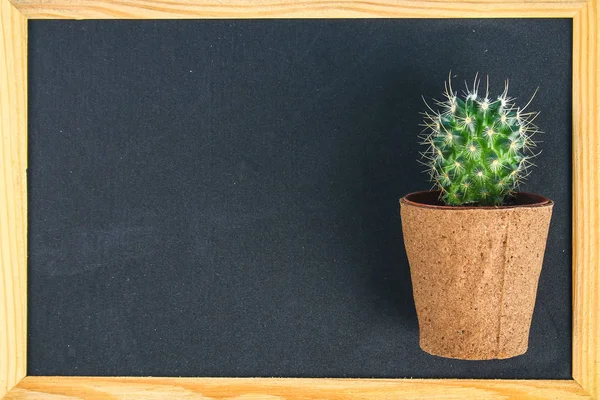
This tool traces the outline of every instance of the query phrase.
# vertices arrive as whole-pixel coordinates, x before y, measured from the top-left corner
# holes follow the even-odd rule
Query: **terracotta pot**
[[[420,346],[426,352],[443,357],[478,360],[510,358],[525,353],[528,347],[528,338],[552,211],[553,202],[541,196],[518,192],[515,206],[487,207],[449,207],[438,203],[439,192],[417,192],[400,199],[402,225],[405,246],[409,261],[420,334]]]

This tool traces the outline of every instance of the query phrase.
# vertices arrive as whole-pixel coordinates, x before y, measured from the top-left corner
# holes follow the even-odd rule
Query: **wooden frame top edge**
[[[450,1],[440,0],[251,0],[131,0],[127,2],[116,0],[9,0],[19,11],[29,19],[192,19],[196,18],[209,19],[296,18],[571,18],[587,5],[588,0],[469,0],[465,1],[455,0]]]

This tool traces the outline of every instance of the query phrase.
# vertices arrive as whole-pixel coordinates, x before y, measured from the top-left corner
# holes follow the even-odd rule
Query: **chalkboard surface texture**
[[[311,377],[571,378],[571,19],[486,19],[459,20],[359,19],[355,20],[297,20],[29,21],[29,217],[28,371],[29,375]],[[421,351],[407,260],[402,243],[398,199],[406,193],[430,188],[418,162],[422,98],[439,97],[450,69],[459,90],[478,73],[490,76],[490,92],[500,94],[506,77],[510,78],[510,94],[525,103],[538,86],[540,91],[530,106],[542,112],[537,121],[542,130],[538,166],[522,189],[547,196],[556,202],[527,353],[510,360],[471,362],[433,357]]]

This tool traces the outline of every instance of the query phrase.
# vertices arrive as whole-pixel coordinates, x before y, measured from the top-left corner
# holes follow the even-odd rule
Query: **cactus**
[[[463,98],[459,98],[452,88],[452,84],[450,78],[445,84],[444,99],[435,103],[441,108],[435,112],[424,99],[429,111],[425,112],[424,131],[421,136],[422,143],[428,147],[421,155],[431,179],[441,192],[441,199],[448,205],[472,205],[485,206],[505,204],[515,192],[518,186],[529,174],[529,167],[533,166],[531,159],[537,155],[531,150],[537,145],[531,137],[540,131],[533,123],[539,112],[524,112],[535,96],[522,108],[515,106],[513,98],[508,97],[508,79],[501,95],[494,99],[489,96],[489,77],[486,81],[486,88],[484,97],[478,94],[480,82],[476,75],[471,89],[466,83],[466,91]]]

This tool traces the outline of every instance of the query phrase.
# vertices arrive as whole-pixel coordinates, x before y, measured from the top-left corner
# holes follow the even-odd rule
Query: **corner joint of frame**
[[[27,20],[30,19],[27,13],[23,11],[24,4],[22,4],[21,0],[0,0],[0,4],[1,6],[3,2],[6,2],[8,7],[13,9],[13,12],[19,14],[19,15]]]
[[[598,398],[594,396],[593,396],[589,389],[580,382],[581,379],[575,376],[573,376],[572,381],[575,385],[577,385],[578,389],[584,397],[586,399],[592,400],[596,400]]]
[[[581,13],[587,9],[588,5],[592,0],[581,0],[576,3],[571,15],[572,18],[577,18]]]

